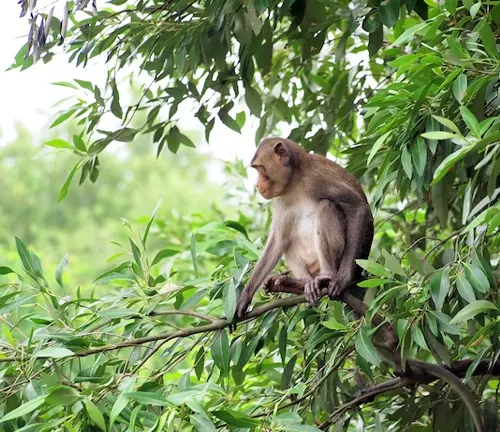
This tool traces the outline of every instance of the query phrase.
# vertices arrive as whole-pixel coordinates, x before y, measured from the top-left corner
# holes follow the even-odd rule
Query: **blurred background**
[[[0,91],[2,103],[0,123],[0,253],[4,258],[1,264],[16,264],[18,259],[13,235],[20,238],[41,257],[50,274],[65,253],[69,253],[71,269],[67,276],[74,284],[85,283],[112,264],[106,260],[120,252],[120,242],[128,238],[119,217],[135,222],[146,222],[158,201],[164,197],[158,216],[169,225],[169,232],[189,231],[189,216],[198,214],[201,220],[211,220],[221,210],[218,205],[225,195],[224,213],[227,218],[235,211],[231,204],[230,195],[242,188],[249,193],[253,186],[253,177],[246,179],[246,168],[255,149],[254,134],[259,122],[248,116],[241,135],[218,123],[210,136],[210,143],[206,142],[198,120],[187,107],[180,106],[180,128],[196,144],[197,149],[183,148],[177,155],[165,150],[157,160],[151,135],[138,135],[133,144],[115,143],[101,156],[103,169],[97,186],[87,182],[79,187],[75,181],[67,197],[57,204],[57,196],[68,175],[68,168],[78,160],[67,152],[43,146],[45,141],[58,137],[71,137],[77,130],[75,123],[67,122],[53,129],[49,128],[57,116],[57,104],[73,94],[71,90],[51,83],[77,78],[98,82],[106,79],[101,65],[89,63],[84,71],[69,64],[64,56],[56,56],[48,65],[42,62],[26,70],[8,70],[28,31],[27,21],[19,18],[20,7],[12,0],[3,5],[0,17],[0,39],[2,43],[0,62]]]

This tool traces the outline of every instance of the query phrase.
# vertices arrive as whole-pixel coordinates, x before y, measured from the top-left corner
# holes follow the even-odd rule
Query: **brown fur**
[[[373,220],[365,194],[354,176],[334,162],[322,156],[307,153],[303,148],[291,140],[282,138],[266,138],[260,143],[251,164],[258,172],[257,188],[264,198],[273,200],[273,220],[267,245],[238,302],[237,315],[241,316],[248,306],[254,293],[284,254],[295,277],[309,280],[305,288],[305,293],[310,303],[317,303],[321,280],[328,279],[330,296],[338,296],[348,282],[360,274],[354,259],[368,257],[373,237]]]

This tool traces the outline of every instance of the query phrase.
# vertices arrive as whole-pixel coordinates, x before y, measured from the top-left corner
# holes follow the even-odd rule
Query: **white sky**
[[[25,42],[28,29],[27,19],[19,19],[20,8],[15,0],[3,1],[0,19],[0,142],[9,142],[15,138],[15,123],[19,122],[43,139],[48,136],[48,128],[57,110],[51,106],[56,102],[71,95],[71,90],[63,87],[51,85],[54,81],[71,81],[74,77],[95,82],[102,82],[103,69],[98,62],[89,65],[84,69],[75,67],[67,63],[68,57],[64,55],[56,55],[47,65],[41,62],[22,72],[18,69],[6,72],[7,68],[12,64],[15,55]],[[234,132],[217,121],[211,136],[209,150],[217,159],[232,160],[237,157],[248,163],[255,150],[254,135],[257,126],[256,122],[247,115],[247,122],[241,135]],[[193,116],[187,112],[181,119],[179,128],[193,129]]]

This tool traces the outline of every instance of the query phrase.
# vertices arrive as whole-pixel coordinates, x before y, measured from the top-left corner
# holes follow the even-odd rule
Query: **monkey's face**
[[[265,173],[264,167],[260,166],[254,166],[258,173],[258,178],[256,187],[260,194],[266,199],[270,199],[274,197],[273,192],[273,184],[269,177]]]
[[[269,199],[274,198],[282,194],[290,179],[292,169],[285,165],[277,154],[271,151],[269,154],[257,154],[252,163],[252,167],[256,169],[258,173],[257,189],[264,199]]]

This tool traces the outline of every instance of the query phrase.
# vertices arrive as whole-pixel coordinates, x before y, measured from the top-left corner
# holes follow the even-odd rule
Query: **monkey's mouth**
[[[272,196],[272,192],[270,188],[265,188],[267,189],[259,190],[259,191],[262,197],[266,199],[270,199],[274,196]]]

